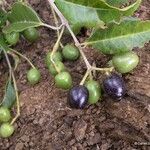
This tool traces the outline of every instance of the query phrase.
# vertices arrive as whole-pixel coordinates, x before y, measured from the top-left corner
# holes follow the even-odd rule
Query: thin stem
[[[85,74],[80,83],[80,85],[84,85],[85,82],[91,71],[89,70],[87,70]]]
[[[114,68],[115,67],[105,68],[101,68],[93,67],[92,65],[92,70],[100,71],[107,72],[112,72]]]
[[[28,58],[17,51],[12,49],[10,50],[15,53],[24,59],[30,64],[32,68],[36,68],[33,64]]]
[[[18,118],[20,115],[20,103],[19,99],[18,90],[15,77],[13,72],[12,76],[14,85],[14,87],[16,94],[16,101],[17,109],[17,113],[11,122],[11,124],[15,124],[14,123]]]
[[[114,68],[115,67],[107,68],[98,68],[93,66],[88,70],[87,70],[81,82],[80,81],[80,85],[83,85],[85,82],[88,76],[90,77],[90,80],[94,79],[92,77],[92,72],[93,70],[105,72],[106,74],[112,72]]]
[[[52,26],[44,23],[40,25],[48,28],[49,28],[53,30],[58,30],[62,28],[63,24],[62,24],[58,27]]]
[[[60,26],[58,24],[58,20],[55,12],[52,6],[50,5],[54,19],[54,20],[56,27]],[[58,29],[57,32],[57,37],[59,37],[60,33]],[[60,41],[60,47],[63,48],[64,47],[62,43]]]
[[[84,60],[88,70],[89,68],[90,70],[91,66],[88,60],[87,59],[87,58],[84,53],[80,44],[78,40],[70,27],[68,23],[66,26],[67,27],[69,31],[72,36],[72,37],[74,40],[75,44],[78,48]]]
[[[20,60],[18,55],[17,55],[14,53],[10,51],[6,52],[11,55],[14,59],[15,62],[14,71],[16,70]]]
[[[52,0],[48,0],[49,3],[53,8],[61,20],[62,24],[64,24],[69,31],[75,43],[75,44],[78,48],[84,60],[88,70],[89,69],[91,68],[91,66],[86,57],[83,51],[82,52],[82,48],[78,40],[70,27],[67,20],[66,19],[59,10],[54,3],[54,1]]]
[[[5,50],[3,50],[5,56],[9,69],[9,75],[11,78],[12,74],[12,69],[11,64],[9,60],[9,58]]]
[[[53,64],[57,72],[59,73],[59,70],[56,65],[53,59],[53,56],[54,54],[57,50],[59,46],[60,41],[64,32],[65,27],[63,26],[59,36],[53,48],[51,55],[51,61]]]

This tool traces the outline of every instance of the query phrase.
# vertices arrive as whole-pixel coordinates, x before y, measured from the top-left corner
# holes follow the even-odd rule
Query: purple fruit
[[[112,97],[113,98],[117,99],[121,99],[126,93],[126,88],[125,83],[122,77],[116,74],[112,74],[112,75],[106,77],[103,82],[103,86],[105,93]]]
[[[69,91],[68,100],[69,105],[73,108],[81,109],[85,107],[88,102],[89,94],[89,93],[86,87],[84,86],[78,85],[80,86],[76,86],[74,87]]]

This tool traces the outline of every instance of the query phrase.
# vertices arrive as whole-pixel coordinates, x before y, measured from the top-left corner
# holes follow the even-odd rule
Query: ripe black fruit
[[[86,87],[84,86],[83,86],[79,85],[81,86],[76,86],[74,87],[69,91],[68,100],[69,105],[73,108],[77,108],[80,109],[84,108],[88,101],[89,95],[89,93]]]
[[[103,82],[103,86],[104,90],[106,93],[107,94],[113,98],[120,99],[124,96],[126,92],[126,88],[125,83],[123,79],[123,78],[116,74],[112,74],[112,75],[106,77]]]

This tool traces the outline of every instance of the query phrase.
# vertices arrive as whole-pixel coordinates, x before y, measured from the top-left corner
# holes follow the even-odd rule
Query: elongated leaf
[[[104,0],[109,4],[115,6],[121,6],[119,5],[124,4],[128,2],[130,0]]]
[[[11,80],[9,80],[7,84],[5,93],[4,98],[1,105],[5,107],[10,108],[12,107],[16,100],[15,90],[11,82]]]
[[[27,4],[20,2],[16,2],[12,7],[12,9],[8,16],[8,20],[10,21],[10,25],[3,29],[4,34],[5,33],[9,33],[14,31],[16,32],[20,32],[30,27],[37,27],[41,25],[42,24],[43,24],[42,22],[35,11],[29,6]]]
[[[69,22],[71,25],[75,25],[78,27],[84,27],[82,26],[89,27],[103,27],[104,23],[108,23],[108,22],[120,20],[121,17],[124,16],[129,16],[133,14],[134,12],[139,6],[141,2],[141,0],[138,0],[133,4],[132,5],[122,9],[112,6],[108,4],[103,0],[55,0],[56,5],[66,18]]]
[[[144,46],[144,43],[148,42],[150,39],[150,21],[129,20],[128,20],[124,21],[119,25],[115,24],[110,24],[107,29],[104,30],[100,29],[96,30],[86,43],[83,44],[87,45],[91,45],[95,48],[106,54],[111,54],[128,51],[133,49],[135,47],[140,47]]]

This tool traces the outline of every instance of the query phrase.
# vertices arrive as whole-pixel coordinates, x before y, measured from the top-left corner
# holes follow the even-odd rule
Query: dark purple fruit
[[[68,100],[69,105],[73,108],[81,109],[84,108],[87,103],[88,103],[89,93],[86,87],[84,86],[78,85],[80,86],[76,86],[74,87],[69,91]]]
[[[116,74],[112,74],[112,75],[106,77],[103,82],[103,86],[105,93],[112,97],[113,98],[117,99],[121,99],[125,94],[126,92],[126,88],[125,83],[122,77]]]

